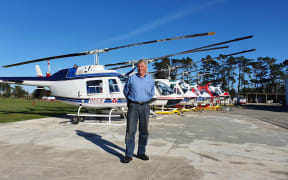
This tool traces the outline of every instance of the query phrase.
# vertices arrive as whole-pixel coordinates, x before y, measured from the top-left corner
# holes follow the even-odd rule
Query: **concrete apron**
[[[181,116],[175,115],[163,116],[157,119],[150,119],[150,137],[147,149],[150,160],[145,162],[135,158],[128,164],[122,164],[120,160],[124,154],[125,125],[113,126],[94,124],[88,121],[73,126],[67,119],[57,118],[48,118],[12,123],[0,124],[0,180],[21,179],[33,180],[58,179],[65,180],[84,179],[116,179],[134,180],[145,179],[165,180],[206,179],[216,180],[231,179],[288,179],[288,133],[286,129],[280,128],[247,116],[230,112],[189,112]]]

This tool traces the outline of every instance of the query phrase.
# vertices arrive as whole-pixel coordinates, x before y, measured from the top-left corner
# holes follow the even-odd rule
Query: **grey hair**
[[[144,63],[147,67],[147,61],[143,59],[142,59],[138,61],[137,64],[137,65],[141,63]]]

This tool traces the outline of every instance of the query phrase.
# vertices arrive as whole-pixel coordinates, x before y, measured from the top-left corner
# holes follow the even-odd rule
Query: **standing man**
[[[138,121],[139,119],[139,132],[138,151],[136,157],[142,160],[149,160],[149,157],[145,154],[146,150],[146,146],[148,141],[148,128],[150,111],[150,107],[149,103],[154,95],[154,81],[151,76],[146,74],[147,69],[147,65],[144,60],[140,60],[137,64],[137,69],[138,73],[130,76],[127,81],[124,88],[124,94],[128,101],[128,105],[127,122],[125,142],[126,146],[125,156],[122,163],[129,163],[132,159],[133,154],[135,146],[135,136],[137,128]]]

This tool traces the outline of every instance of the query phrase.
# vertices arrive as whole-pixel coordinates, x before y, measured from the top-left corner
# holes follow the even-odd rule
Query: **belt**
[[[128,100],[130,104],[131,103],[142,105],[145,104],[150,103],[150,101],[143,102],[139,102]]]

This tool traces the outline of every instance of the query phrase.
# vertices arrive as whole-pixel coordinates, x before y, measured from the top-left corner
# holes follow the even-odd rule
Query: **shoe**
[[[140,154],[136,156],[138,158],[145,161],[149,160],[149,157],[145,154]]]
[[[122,163],[130,163],[128,162],[132,161],[132,157],[127,156],[126,155],[122,161]]]

